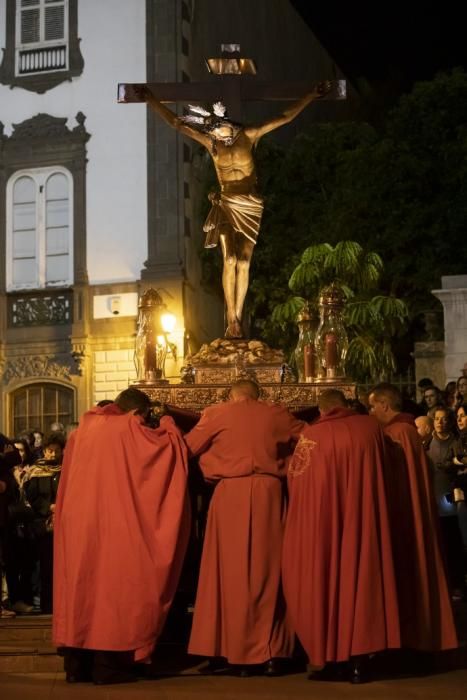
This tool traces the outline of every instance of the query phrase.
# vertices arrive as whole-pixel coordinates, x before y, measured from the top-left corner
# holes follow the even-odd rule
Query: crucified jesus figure
[[[262,136],[292,121],[311,102],[324,96],[331,90],[331,82],[319,82],[309,93],[286,109],[281,115],[258,126],[244,126],[230,120],[225,114],[225,109],[221,102],[216,103],[212,114],[203,108],[190,106],[191,114],[180,118],[157,99],[146,86],[138,86],[138,93],[165,122],[184,135],[203,145],[208,151],[214,163],[220,190],[209,195],[212,206],[203,228],[206,234],[205,247],[214,247],[220,242],[223,258],[223,269],[222,280],[227,313],[227,326],[225,338],[243,338],[242,323],[242,313],[249,282],[249,269],[253,251],[259,232],[263,208],[263,200],[257,192],[257,179],[253,151]]]

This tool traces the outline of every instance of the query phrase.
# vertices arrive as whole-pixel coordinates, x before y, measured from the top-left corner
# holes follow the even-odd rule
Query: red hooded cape
[[[394,551],[401,617],[401,637],[403,645],[415,649],[433,651],[457,647],[457,640],[450,598],[440,546],[438,516],[425,450],[415,427],[413,415],[398,413],[384,428],[384,432],[390,439],[391,455],[387,477],[387,484],[393,535]]]
[[[57,646],[114,651],[134,651],[136,661],[149,658],[160,633],[176,589],[190,529],[189,507],[186,488],[187,474],[186,449],[182,438],[171,417],[162,418],[160,427],[155,430],[145,426],[141,418],[133,413],[122,413],[114,404],[100,408],[95,408],[83,415],[77,430],[72,433],[66,448],[56,507],[54,539],[54,596],[53,639]]]
[[[357,414],[345,408],[336,408],[305,428],[297,446],[289,470],[290,499],[283,551],[283,583],[288,609],[296,632],[313,666],[322,666],[327,662],[348,660],[352,656],[400,646],[398,607],[384,479],[385,442],[382,430],[371,417]]]

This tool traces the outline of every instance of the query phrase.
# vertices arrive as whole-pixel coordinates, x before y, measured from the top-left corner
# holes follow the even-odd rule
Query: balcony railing
[[[55,292],[33,292],[8,294],[8,326],[13,328],[32,326],[65,325],[72,323],[72,290],[62,290]]]
[[[19,49],[17,53],[18,65],[18,75],[34,74],[67,69],[67,44],[25,50]]]

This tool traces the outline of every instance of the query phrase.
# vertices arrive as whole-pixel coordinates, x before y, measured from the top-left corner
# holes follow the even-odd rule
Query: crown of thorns
[[[213,111],[211,112],[198,105],[189,105],[189,109],[191,113],[180,117],[183,122],[195,125],[202,129],[204,131],[210,131],[219,126],[227,124],[238,126],[236,123],[231,121],[226,115],[226,108],[222,102],[220,101],[213,104]]]

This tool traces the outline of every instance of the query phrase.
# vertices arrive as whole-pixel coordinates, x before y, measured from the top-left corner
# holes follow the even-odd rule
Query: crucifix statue
[[[262,136],[292,121],[305,107],[316,99],[345,97],[345,81],[323,81],[310,85],[287,83],[286,85],[239,81],[239,76],[256,72],[252,60],[240,58],[239,45],[224,45],[222,58],[207,60],[208,68],[222,78],[208,83],[119,84],[117,99],[121,102],[145,102],[169,125],[179,132],[204,146],[212,157],[220,190],[209,193],[211,208],[203,227],[206,236],[205,247],[215,247],[220,243],[223,259],[222,279],[227,315],[226,338],[243,338],[242,319],[244,302],[248,288],[250,263],[259,232],[263,210],[263,200],[257,190],[257,178],[253,154],[255,147]],[[245,99],[270,99],[295,100],[281,115],[254,126],[243,125],[231,116]],[[212,111],[195,104],[189,104],[189,114],[179,117],[164,104],[177,101],[192,102],[208,101],[212,103]]]

